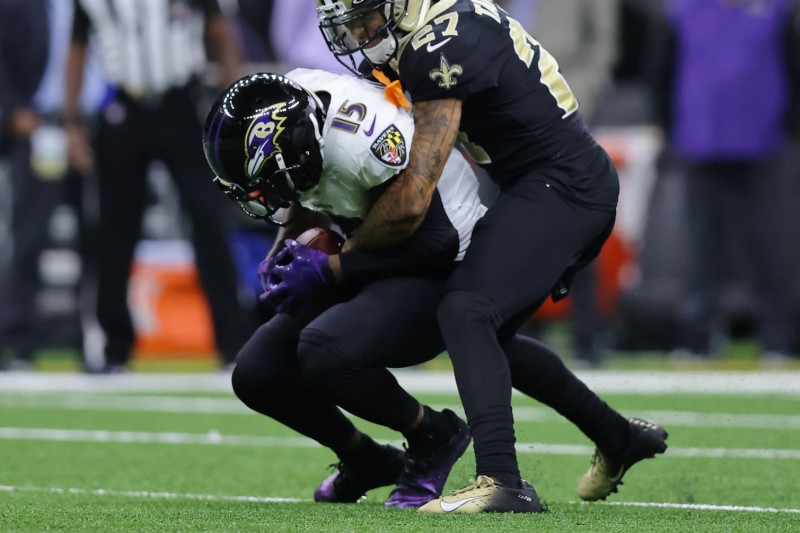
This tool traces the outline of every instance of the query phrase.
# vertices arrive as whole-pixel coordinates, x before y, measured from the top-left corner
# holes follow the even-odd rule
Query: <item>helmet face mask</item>
[[[396,54],[399,47],[399,41],[406,34],[418,28],[429,8],[432,0],[317,0],[317,12],[320,29],[331,51],[344,66],[357,75],[365,75],[358,68],[356,52],[361,52],[372,66],[379,68],[387,64]]]
[[[314,187],[319,181],[322,170],[324,141],[321,134],[326,114],[316,96],[283,76],[272,74],[255,74],[241,79],[226,90],[213,105],[205,122],[203,144],[207,161],[217,175],[214,181],[230,199],[237,201],[249,216],[282,225],[287,222],[277,215],[299,199],[300,192]]]
[[[267,176],[259,176],[252,180],[246,187],[234,182],[227,181],[219,176],[215,177],[213,181],[229,198],[237,202],[245,213],[253,218],[263,219],[278,225],[282,225],[286,222],[276,215],[282,210],[289,208],[292,202],[298,200],[299,192],[291,178],[291,173],[300,169],[302,164],[287,168],[280,153],[276,155],[280,168],[271,175]]]
[[[389,16],[389,10],[392,0],[377,0],[368,3],[362,2],[354,7],[347,8],[344,2],[338,2],[318,7],[318,16],[320,20],[320,26],[332,52],[337,55],[349,55],[370,46],[377,40],[388,36],[388,30],[391,23]]]

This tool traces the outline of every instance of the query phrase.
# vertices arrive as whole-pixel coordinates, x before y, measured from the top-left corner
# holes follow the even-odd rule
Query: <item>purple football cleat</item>
[[[422,456],[416,454],[413,449],[407,449],[406,454],[405,465],[395,488],[389,496],[384,505],[388,507],[419,507],[430,501],[440,497],[442,491],[448,476],[455,462],[463,455],[471,440],[467,424],[448,408],[442,411],[451,421],[456,431],[449,441],[439,446],[426,455]]]
[[[397,482],[405,460],[403,451],[392,446],[385,445],[381,447],[387,452],[388,461],[378,467],[374,465],[363,466],[357,469],[340,462],[333,465],[337,471],[324,480],[316,489],[314,493],[314,501],[319,502],[342,503],[355,503],[365,495],[367,491],[380,487],[392,485]]]

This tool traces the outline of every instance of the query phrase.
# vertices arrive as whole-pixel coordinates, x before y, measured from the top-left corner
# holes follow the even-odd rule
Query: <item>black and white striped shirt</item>
[[[205,22],[221,13],[219,0],[75,0],[76,5],[72,42],[87,43],[91,34],[97,47],[106,79],[134,97],[158,96],[172,88],[184,87],[194,76],[201,74],[206,64],[204,37]]]

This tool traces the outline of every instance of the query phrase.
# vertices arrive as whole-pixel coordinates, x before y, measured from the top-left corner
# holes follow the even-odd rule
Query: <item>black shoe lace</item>
[[[404,442],[403,447],[405,451],[405,459],[403,468],[401,472],[400,481],[407,477],[415,477],[423,472],[430,461],[428,457],[416,453],[407,446]]]
[[[412,487],[423,490],[428,490],[425,486],[419,484],[417,480],[425,475],[430,468],[430,464],[435,464],[438,448],[434,450],[426,455],[421,455],[413,451],[403,442],[403,447],[405,451],[405,462],[395,488],[392,490],[391,495],[406,488]]]
[[[347,465],[340,461],[329,465],[330,468],[338,470],[339,475],[334,478],[333,483],[334,490],[340,498],[348,499],[360,497],[366,490],[361,485],[357,477]]]
[[[338,470],[339,474],[333,481],[333,487],[340,497],[347,499],[352,498],[358,498],[373,488],[389,484],[389,482],[382,477],[388,477],[394,481],[396,474],[392,475],[382,476],[383,472],[375,469],[367,472],[363,472],[355,470],[341,461],[329,465],[330,468]]]
[[[349,469],[341,461],[336,463],[331,464],[328,466],[332,469],[338,470],[339,475],[334,478],[333,483],[334,488],[338,490],[345,484]]]

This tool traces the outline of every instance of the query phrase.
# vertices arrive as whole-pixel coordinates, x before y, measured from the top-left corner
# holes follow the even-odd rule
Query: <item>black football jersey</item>
[[[597,168],[610,165],[605,161],[598,164],[596,144],[578,112],[578,102],[561,73],[555,59],[514,19],[490,0],[442,0],[431,8],[425,25],[403,40],[395,66],[400,81],[414,103],[447,98],[457,98],[463,101],[460,141],[476,162],[485,168],[494,181],[501,185],[534,171],[558,190],[583,203],[603,209],[613,209],[617,203],[618,181],[613,166],[607,171]]]

